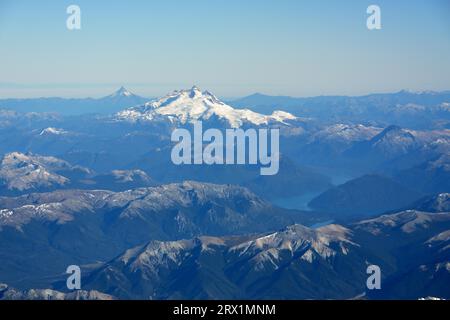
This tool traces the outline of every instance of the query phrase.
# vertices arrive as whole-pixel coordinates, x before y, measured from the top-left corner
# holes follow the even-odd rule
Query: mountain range
[[[157,99],[141,98],[122,87],[113,94],[101,99],[0,99],[0,130],[0,284],[0,299],[201,299],[415,299],[429,296],[449,298],[449,197],[450,139],[449,92],[436,92],[380,94],[358,97],[328,97],[302,98],[255,96],[225,103],[211,93],[195,87],[179,90]],[[260,176],[259,167],[250,165],[217,165],[177,166],[170,161],[172,129],[181,127],[191,131],[194,122],[200,120],[207,129],[280,128],[280,170],[276,176]],[[65,286],[65,268],[73,263],[82,267],[82,291],[69,292]],[[368,264],[378,264],[382,271],[382,291],[368,291],[365,285]]]
[[[35,112],[58,113],[64,115],[97,114],[110,114],[131,106],[138,105],[150,100],[150,98],[145,98],[132,93],[123,87],[121,87],[113,93],[107,96],[99,98],[61,98],[57,97],[41,98],[17,99],[0,99],[0,108],[12,110],[19,112]]]
[[[379,126],[397,125],[417,129],[426,129],[431,127],[444,128],[449,128],[450,98],[450,91],[435,92],[431,91],[416,92],[405,90],[393,93],[370,94],[363,96],[322,96],[301,98],[285,96],[271,96],[258,93],[245,97],[227,101],[226,105],[241,109],[247,107],[246,116],[255,119],[251,114],[251,110],[256,113],[273,115],[275,119],[297,117],[315,118],[328,123],[350,122],[357,123],[375,123]],[[78,115],[86,113],[109,114],[120,112],[129,107],[142,106],[135,111],[149,110],[144,107],[150,106],[154,98],[141,97],[122,87],[110,95],[100,98],[56,98],[0,99],[0,109],[8,109],[23,112],[36,112],[59,113],[65,115]],[[154,117],[156,113],[152,115],[140,116],[129,111],[129,117]],[[259,122],[264,122],[269,119],[257,117]],[[284,112],[275,112],[282,109]],[[191,90],[178,90],[182,92]]]
[[[368,123],[376,123],[381,126],[396,125],[419,129],[426,129],[437,125],[441,128],[449,128],[449,111],[450,91],[437,92],[433,91],[426,91],[418,92],[404,90],[394,93],[384,93],[353,97],[347,96],[322,96],[306,98],[298,98],[286,96],[270,96],[262,94],[255,94],[229,102],[232,106],[241,107],[246,107],[258,112],[269,113],[283,105],[283,110],[297,116],[310,117],[333,123],[339,122]]]
[[[87,168],[76,165],[72,165],[68,162],[52,156],[42,156],[29,153],[25,154],[17,152],[12,152],[4,156],[0,164],[0,193],[4,195],[15,195],[24,194],[32,192],[43,192],[61,189],[72,189],[76,188],[87,189],[107,189],[115,191],[126,190],[135,188],[152,186],[158,184],[142,170],[114,170],[110,172],[98,174]]]
[[[6,284],[0,284],[0,300],[114,300],[114,297],[99,292],[94,290],[90,291],[78,290],[70,293],[66,293],[54,290],[48,289],[40,289],[18,290],[9,286]]]
[[[294,223],[315,223],[321,216],[312,216],[306,212],[278,208],[263,200],[244,188],[230,185],[217,185],[194,182],[185,182],[181,184],[172,184],[118,192],[95,190],[61,190],[48,193],[34,193],[16,197],[0,197],[0,255],[5,263],[0,265],[0,274],[3,282],[21,288],[31,267],[35,271],[34,281],[46,281],[43,275],[62,269],[65,264],[85,264],[115,256],[128,247],[154,239],[163,240],[181,239],[206,234],[215,236],[261,232],[276,229]],[[35,250],[41,252],[36,256],[31,253]]]
[[[415,299],[428,295],[449,298],[448,288],[440,280],[448,279],[448,268],[449,243],[448,230],[450,219],[449,213],[436,214],[408,211],[356,223],[348,226],[332,225],[313,230],[300,225],[293,225],[276,232],[263,235],[226,237],[203,237],[187,240],[165,242],[155,241],[127,250],[116,258],[93,270],[87,277],[87,288],[96,288],[123,299],[137,298],[156,299],[347,299],[364,296],[375,298],[389,297]],[[388,292],[381,291],[376,295],[366,289],[366,269],[369,264],[378,264],[383,271],[383,283],[387,282]],[[404,277],[407,272],[418,273],[411,277]],[[421,282],[420,288],[413,288],[417,280]],[[382,242],[374,245],[375,238]]]

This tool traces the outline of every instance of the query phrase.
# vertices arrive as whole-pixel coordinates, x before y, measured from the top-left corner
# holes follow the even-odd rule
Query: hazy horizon
[[[171,90],[165,92],[158,95],[150,95],[144,94],[145,90],[136,89],[136,91],[133,86],[121,85],[120,84],[113,87],[108,86],[108,89],[102,89],[102,92],[95,95],[89,95],[88,92],[92,90],[92,88],[85,91],[85,95],[80,91],[78,95],[31,95],[34,91],[27,90],[28,95],[20,97],[16,96],[9,96],[9,97],[0,95],[0,100],[6,99],[36,99],[43,98],[41,99],[51,98],[74,99],[97,99],[109,96],[111,95],[123,87],[132,93],[142,97],[152,99],[159,98],[171,93],[176,90],[185,90],[197,85],[194,84],[186,87],[175,87]],[[379,94],[395,94],[404,91],[418,94],[431,92],[442,93],[450,92],[450,89],[442,90],[413,90],[406,88],[395,91],[387,91],[383,92],[379,91],[375,92],[368,92],[354,95],[340,94],[331,94],[305,95],[301,96],[277,94],[270,94],[260,91],[250,92],[244,95],[228,96],[223,96],[215,95],[224,100],[228,100],[239,99],[258,94],[266,96],[279,97],[302,98],[329,97],[340,97],[338,96],[347,97],[360,97]],[[209,91],[215,94],[215,93],[207,88],[199,87],[203,91]],[[58,93],[58,90],[54,91]]]
[[[186,88],[196,84],[222,97],[241,97],[258,91],[270,95],[284,95],[301,97],[324,95],[361,95],[377,92],[396,92],[402,89],[443,91],[450,87],[450,24],[445,13],[450,11],[450,2],[442,0],[422,1],[376,1],[381,8],[382,30],[368,30],[366,26],[367,10],[372,1],[319,1],[314,3],[299,1],[240,2],[235,0],[224,2],[199,0],[191,3],[175,0],[160,2],[136,1],[131,4],[125,1],[108,2],[104,1],[43,1],[39,2],[0,0],[0,40],[4,49],[0,61],[0,97],[14,97],[19,98],[45,96],[81,97],[88,96],[101,97],[122,84],[138,94],[146,96],[160,96],[177,88]],[[70,31],[66,28],[67,6],[75,4],[81,8],[81,30]]]

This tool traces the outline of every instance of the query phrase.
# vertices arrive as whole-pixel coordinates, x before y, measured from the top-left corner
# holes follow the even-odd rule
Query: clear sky
[[[94,0],[48,1],[0,0],[0,98],[46,96],[102,96],[122,85],[139,94],[150,96],[158,96],[174,89],[190,87],[194,84],[224,97],[236,97],[258,92],[276,95],[306,96],[340,94],[356,95],[377,92],[397,91],[404,88],[414,90],[450,90],[450,0],[444,0],[357,0],[353,1],[317,0],[313,1],[287,0],[145,0],[110,1]],[[70,32],[66,27],[66,8],[71,4],[80,5],[82,30]],[[369,31],[366,27],[367,8],[371,3],[381,6],[382,30]]]

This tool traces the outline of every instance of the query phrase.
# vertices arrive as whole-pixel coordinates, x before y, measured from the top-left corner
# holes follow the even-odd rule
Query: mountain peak
[[[196,92],[197,91],[201,92],[200,88],[198,86],[194,85],[191,87],[191,91]]]
[[[411,132],[396,125],[390,125],[372,139],[374,143],[380,143],[388,141],[391,143],[401,144],[402,143],[406,143],[411,144],[415,143],[415,137]]]
[[[4,156],[0,164],[0,180],[2,180],[8,190],[13,190],[22,191],[32,189],[51,187],[55,185],[62,186],[68,183],[70,180],[54,172],[61,170],[71,169],[71,165],[62,160],[52,157],[47,157],[35,155],[28,153],[12,152]]]
[[[189,97],[192,98],[200,97],[204,94],[203,93],[198,87],[194,85],[190,90],[189,93]]]
[[[171,99],[182,97],[187,98],[193,99],[198,98],[205,98],[212,97],[216,98],[217,101],[220,101],[213,94],[208,91],[202,91],[198,86],[194,85],[189,89],[187,89],[175,90],[171,93],[161,98],[160,100],[165,98],[167,97]]]
[[[396,131],[398,132],[402,130],[402,128],[400,126],[396,125],[390,125],[383,130],[385,132],[396,132]]]
[[[114,92],[111,96],[112,97],[129,97],[134,95],[123,86],[122,86]]]

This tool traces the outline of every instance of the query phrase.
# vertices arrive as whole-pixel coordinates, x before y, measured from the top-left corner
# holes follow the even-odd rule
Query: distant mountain
[[[376,152],[382,153],[385,157],[393,157],[404,154],[408,152],[412,149],[417,148],[417,144],[416,139],[413,134],[396,126],[390,126],[385,128],[382,132],[374,137],[368,142],[368,146]]]
[[[341,159],[343,154],[354,145],[371,139],[381,132],[382,128],[375,127],[370,125],[338,123],[336,124],[320,126],[308,131],[303,135],[303,139],[296,143],[288,144],[289,151],[293,152],[297,158],[312,165],[322,164],[329,165],[336,167]]]
[[[317,193],[325,191],[332,186],[331,180],[328,176],[321,174],[315,170],[310,168],[297,165],[290,159],[282,156],[280,159],[280,166],[278,174],[271,176],[263,176],[259,175],[254,178],[244,182],[242,184],[250,189],[254,192],[262,196],[267,199],[285,198],[302,195],[309,193]]]
[[[38,134],[41,136],[59,136],[70,135],[71,133],[65,130],[60,128],[49,127],[44,129]]]
[[[362,125],[364,124],[335,124],[333,125],[327,126],[314,134],[309,142],[310,144],[312,141],[322,143],[329,142],[335,144],[343,144],[348,145],[355,142],[362,141],[366,141],[374,138],[377,134],[381,133],[382,129],[377,127]]]
[[[352,122],[357,123],[371,123],[383,127],[392,124],[417,129],[444,128],[450,128],[450,91],[436,92],[427,91],[423,92],[414,92],[402,90],[396,93],[375,94],[354,97],[346,96],[323,96],[304,98],[299,98],[284,96],[271,96],[260,94],[256,94],[229,102],[226,104],[240,110],[245,107],[248,116],[251,109],[255,113],[272,115],[276,118],[285,118],[287,113],[300,117],[313,118],[330,123]],[[114,93],[105,97],[96,99],[92,98],[68,99],[60,98],[0,99],[0,109],[9,109],[21,112],[55,112],[67,115],[78,115],[88,113],[110,114],[118,112],[126,108],[144,104],[153,99],[138,96],[121,87]]]
[[[413,101],[414,101],[418,104],[429,106],[439,105],[450,100],[450,90],[438,92],[434,91],[418,91],[403,90],[393,93],[378,93],[361,96],[326,96],[306,97],[276,96],[272,96],[259,93],[253,94],[249,96],[230,101],[231,105],[248,106],[269,106],[274,104],[292,106],[302,106],[302,103],[305,104],[319,105],[321,103],[326,103],[334,100],[338,103],[346,102],[348,104],[352,102],[367,103],[371,102],[372,104],[380,106],[388,104],[395,105],[404,105]]]
[[[314,230],[298,225],[289,226],[275,233],[233,237],[199,237],[193,239],[167,242],[155,241],[129,249],[114,259],[92,271],[86,280],[87,288],[105,291],[123,299],[327,299],[348,299],[359,296],[372,298],[387,297],[397,299],[404,296],[391,289],[387,292],[383,289],[385,285],[397,290],[408,289],[407,299],[417,299],[425,294],[445,298],[450,297],[450,291],[444,282],[437,285],[440,279],[445,281],[450,273],[445,264],[436,269],[429,268],[425,277],[421,277],[422,287],[414,288],[414,278],[397,278],[406,271],[433,260],[435,256],[448,257],[449,250],[447,233],[450,226],[450,214],[432,214],[409,211],[360,222],[349,226],[330,225]],[[371,293],[366,286],[366,269],[369,264],[376,264],[382,269],[382,291]]]
[[[331,174],[338,175],[343,174],[347,176],[354,177],[371,172],[379,172],[388,176],[395,176],[400,172],[420,165],[450,152],[450,132],[446,130],[413,130],[391,125],[383,128],[365,124],[353,124],[339,123],[330,125],[318,125],[305,129],[301,135],[290,137],[284,137],[283,146],[284,154],[297,161],[297,163],[307,166],[327,168]]]
[[[408,131],[397,126],[390,126],[369,140],[358,143],[354,145],[349,149],[345,151],[344,155],[349,158],[355,159],[363,165],[366,166],[379,166],[387,162],[403,156],[418,152],[420,145],[414,135]]]
[[[106,106],[110,105],[112,110],[108,110],[108,113],[112,113],[116,110],[122,106],[125,107],[129,106],[133,106],[141,104],[150,99],[145,98],[132,93],[122,86],[116,91],[110,95],[99,99],[97,99],[98,104]]]
[[[121,191],[138,188],[154,186],[159,184],[141,170],[114,170],[109,173],[101,174],[96,175],[89,180],[84,182],[91,187],[95,186],[98,189],[103,189],[115,191]],[[94,184],[90,183],[94,182]]]
[[[363,176],[349,181],[341,185],[332,188],[319,195],[310,202],[309,206],[315,210],[332,213],[337,217],[365,216],[383,213],[388,211],[402,208],[421,198],[422,194],[391,179],[383,176],[373,174]]]
[[[298,119],[287,112],[275,111],[270,115],[265,115],[257,113],[247,109],[235,109],[225,104],[208,91],[202,91],[198,88],[194,86],[189,90],[184,90],[176,91],[155,101],[147,103],[141,106],[129,108],[117,114],[117,119],[121,120],[134,122],[139,121],[167,121],[173,123],[183,124],[192,123],[196,121],[217,121],[222,123],[229,127],[236,128],[247,124],[255,126],[273,124],[282,124],[287,125],[291,122]]]
[[[63,121],[63,117],[59,114],[48,112],[19,112],[7,109],[0,109],[0,130],[6,130],[10,131],[17,127],[27,127],[27,128],[36,126],[40,127],[58,124]]]
[[[303,98],[299,98],[284,96],[269,96],[261,94],[256,94],[229,102],[230,105],[241,108],[248,108],[257,112],[269,113],[277,109],[289,112],[299,117],[310,117],[329,122],[335,122],[349,121],[354,123],[369,122],[385,127],[390,124],[419,129],[428,129],[434,126],[448,128],[450,124],[450,110],[448,106],[450,99],[450,91],[436,92],[431,91],[417,92],[404,90],[394,93],[373,94],[353,97],[347,96],[323,96]]]
[[[132,93],[123,87],[122,87],[110,95],[100,98],[61,98],[57,97],[43,98],[15,99],[4,99],[0,100],[0,108],[12,110],[19,112],[47,112],[58,113],[64,115],[77,115],[89,113],[94,114],[112,114],[127,107],[138,105],[150,100],[149,98],[141,97]]]
[[[419,165],[400,171],[395,174],[395,179],[406,185],[414,185],[419,190],[426,193],[432,194],[450,192],[450,154],[446,153],[429,160]]]

